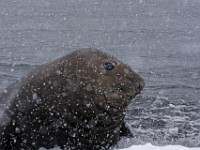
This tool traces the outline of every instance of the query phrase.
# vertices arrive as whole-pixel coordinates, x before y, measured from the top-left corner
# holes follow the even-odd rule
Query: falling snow
[[[200,0],[195,0],[191,1],[187,0],[168,0],[164,1],[160,0],[155,1],[151,0],[133,0],[120,1],[106,0],[102,1],[96,0],[87,0],[83,1],[79,0],[60,0],[56,1],[38,0],[31,1],[23,0],[18,1],[0,1],[0,8],[0,91],[5,94],[9,91],[4,90],[12,83],[18,80],[25,75],[31,70],[39,65],[49,62],[65,55],[76,49],[84,47],[93,47],[104,50],[121,59],[144,77],[146,83],[145,88],[139,97],[129,105],[126,115],[126,120],[129,124],[136,139],[127,138],[120,148],[129,147],[128,150],[134,149],[141,150],[149,149],[156,150],[174,149],[179,150],[190,150],[194,149],[180,146],[196,147],[195,150],[200,148],[200,119],[199,115],[200,111],[199,95],[200,91],[200,74],[199,70],[200,58],[200,25],[199,21],[200,11]],[[0,107],[0,118],[1,126],[10,123],[10,119],[5,110],[9,105],[10,101],[18,91],[14,91]],[[54,91],[59,82],[54,80],[49,80],[49,82],[41,83],[45,87],[49,85],[51,90]],[[31,94],[32,99],[39,104],[42,97],[39,97],[38,89],[34,89]],[[50,116],[59,116],[59,112],[53,112],[55,105],[50,108]],[[13,130],[18,134],[23,131],[23,127],[17,127]],[[75,83],[72,81],[67,81],[70,86],[77,90]],[[58,119],[54,121],[55,125],[58,121],[60,126],[67,126]],[[93,107],[92,103],[85,102],[85,108]],[[88,92],[92,90],[92,85],[87,85],[85,88]],[[62,92],[58,97],[68,97],[66,92]],[[40,131],[44,132],[47,130],[45,126],[41,125]],[[42,124],[41,118],[35,118],[35,122]],[[56,70],[56,75],[62,75],[62,70]],[[24,107],[19,102],[18,109],[24,110]],[[25,138],[22,143],[27,144],[29,141]],[[119,95],[113,94],[112,96],[117,99]],[[13,120],[12,124],[14,127],[17,123]],[[96,123],[91,119],[91,126]],[[145,143],[151,143],[159,146],[155,146]],[[103,69],[99,74],[104,74]],[[55,147],[54,150],[60,149],[59,147]],[[68,74],[68,70],[63,71]],[[178,146],[168,146],[170,145],[180,145]],[[99,106],[103,105],[100,101]],[[70,134],[74,135],[73,130]],[[15,143],[18,140],[13,139]],[[30,113],[34,114],[35,110]],[[129,144],[124,144],[129,141]]]

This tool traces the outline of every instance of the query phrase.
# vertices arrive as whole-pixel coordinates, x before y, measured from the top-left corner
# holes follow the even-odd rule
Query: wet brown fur
[[[89,149],[93,150],[97,149],[107,149],[117,143],[120,137],[120,132],[125,131],[124,120],[125,110],[130,102],[142,89],[144,85],[143,79],[128,66],[124,64],[115,58],[107,54],[95,49],[81,49],[56,60],[40,66],[33,70],[19,81],[8,87],[7,92],[0,94],[0,109],[5,109],[4,118],[8,117],[6,122],[0,124],[0,148],[5,149],[18,149],[22,148],[29,149],[34,149],[42,147],[51,148],[57,145],[63,147],[68,146],[72,149]],[[103,65],[107,62],[112,62],[115,66],[113,70],[106,70]]]

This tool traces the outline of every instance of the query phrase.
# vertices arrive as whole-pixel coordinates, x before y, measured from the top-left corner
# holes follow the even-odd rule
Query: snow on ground
[[[142,145],[134,145],[130,147],[121,149],[113,149],[116,150],[200,150],[200,147],[191,147],[193,148],[186,147],[179,145],[175,145],[159,146],[155,146],[149,143],[148,144]],[[56,148],[50,149],[51,150],[62,150],[58,147],[54,147]],[[38,149],[41,150],[46,150],[48,149],[42,148]]]
[[[140,145],[135,145],[128,148],[120,149],[115,149],[118,150],[200,150],[200,147],[192,148],[182,146],[178,145],[174,145],[162,146],[155,146],[149,143],[150,144]]]

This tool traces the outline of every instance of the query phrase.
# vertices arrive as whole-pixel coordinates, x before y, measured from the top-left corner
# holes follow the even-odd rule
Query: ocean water
[[[3,91],[7,86],[23,76],[33,68],[41,64],[51,61],[76,49],[89,47],[93,47],[107,52],[112,54],[131,66],[134,70],[139,72],[145,79],[146,85],[140,96],[137,97],[129,106],[127,112],[126,119],[135,137],[131,139],[124,139],[118,143],[118,148],[134,146],[128,150],[135,149],[159,149],[163,150],[171,145],[170,149],[184,149],[200,149],[200,42],[200,0],[105,0],[33,0],[0,0],[0,91]],[[145,145],[147,143],[151,143],[157,146]]]

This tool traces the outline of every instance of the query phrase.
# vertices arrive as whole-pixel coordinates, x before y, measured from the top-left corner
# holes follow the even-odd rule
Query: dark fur
[[[0,108],[2,112],[0,127],[0,149],[37,149],[41,147],[51,148],[57,145],[62,147],[66,146],[72,149],[91,150],[107,149],[117,143],[121,135],[128,135],[129,130],[125,126],[124,121],[124,112],[130,102],[142,89],[144,85],[143,79],[128,66],[109,55],[100,51],[93,49],[81,49],[54,61],[40,66],[33,70],[19,81],[8,87],[6,92],[0,94]],[[116,67],[112,70],[106,70],[103,65],[107,62],[112,62]]]

